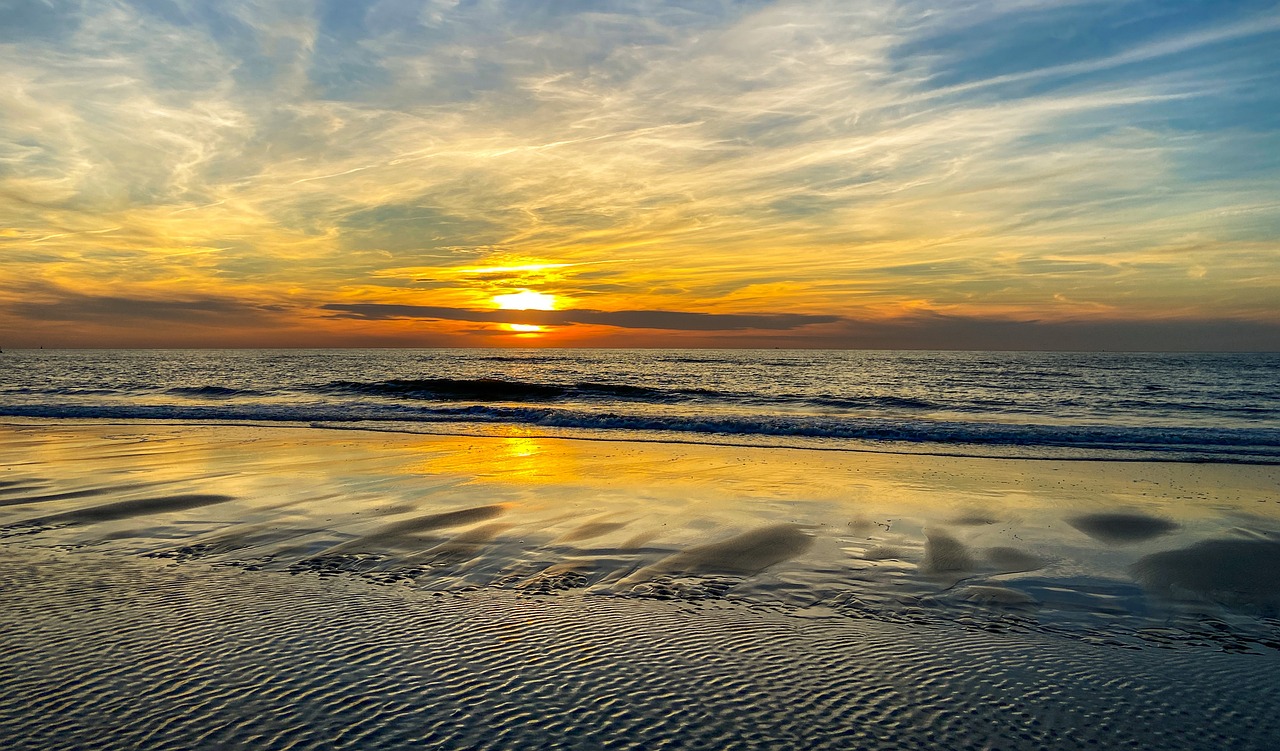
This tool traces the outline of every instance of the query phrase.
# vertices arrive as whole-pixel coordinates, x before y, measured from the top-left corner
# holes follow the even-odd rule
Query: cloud
[[[288,308],[279,305],[248,302],[225,296],[192,295],[174,298],[149,296],[99,295],[45,287],[23,289],[16,298],[0,304],[9,314],[36,321],[88,322],[132,326],[144,323],[165,325],[186,324],[213,326],[243,325],[276,317]]]
[[[1103,306],[1115,318],[1257,319],[1274,313],[1280,270],[1280,76],[1280,23],[1273,3],[1027,2],[1023,0],[757,1],[699,5],[653,0],[581,3],[337,2],[58,2],[25,4],[0,47],[0,233],[7,247],[0,269],[9,278],[42,279],[93,298],[97,290],[146,287],[160,299],[278,299],[286,289],[302,312],[326,301],[363,299],[372,286],[410,300],[428,279],[446,305],[462,309],[499,286],[538,283],[595,311],[686,311],[827,311],[842,319],[872,320],[920,309],[992,320],[1015,313],[1067,320]],[[563,274],[528,272],[456,274],[455,269],[540,266]],[[668,320],[695,332],[705,319]],[[127,305],[101,311],[127,321]]]
[[[894,320],[844,320],[837,325],[809,335],[799,332],[782,340],[760,340],[756,346],[773,345],[873,349],[1059,351],[1280,351],[1280,322],[1251,320],[1190,318],[1184,317],[1161,320],[1129,320],[1112,318],[1066,321],[1027,320],[1004,320],[969,316],[922,314]]]
[[[811,325],[832,323],[839,320],[839,316],[796,314],[723,314],[651,310],[610,311],[588,310],[539,311],[491,310],[472,310],[444,307],[371,303],[323,304],[322,309],[336,312],[339,316],[371,320],[411,318],[559,326],[582,324],[610,326],[620,328],[694,331],[789,330]]]
[[[515,323],[548,326],[599,325],[630,329],[648,329],[690,333],[733,332],[734,337],[718,340],[689,340],[700,346],[766,346],[869,349],[1091,351],[1095,350],[1144,351],[1271,351],[1280,349],[1280,322],[1223,319],[1177,318],[1162,320],[1121,320],[1100,317],[1093,320],[1053,321],[952,315],[924,312],[889,320],[816,315],[776,314],[710,314],[668,311],[608,311],[582,310],[548,311],[476,310],[445,307],[367,303],[321,305],[338,316],[368,321],[386,321],[404,319],[442,320],[503,324]]]
[[[19,0],[15,2],[4,2],[0,7],[6,22],[0,26],[0,43],[8,43],[34,39],[61,40],[74,31],[79,24],[78,9],[79,3],[72,0],[43,0],[43,2],[26,2]]]

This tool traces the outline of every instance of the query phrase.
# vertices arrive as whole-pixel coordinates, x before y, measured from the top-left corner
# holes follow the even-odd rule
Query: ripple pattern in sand
[[[1023,635],[1011,637],[834,618],[820,612],[790,615],[715,601],[701,605],[573,594],[547,598],[493,590],[436,594],[351,581],[39,550],[10,547],[0,553],[1,736],[9,749],[406,749],[410,748],[1005,749],[1103,748],[1264,749],[1280,734],[1280,700],[1273,688],[1277,658],[1269,656],[1122,650]]]

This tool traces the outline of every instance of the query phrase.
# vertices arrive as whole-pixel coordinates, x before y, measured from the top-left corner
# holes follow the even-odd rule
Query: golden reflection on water
[[[25,465],[62,483],[110,486],[123,481],[183,483],[261,503],[272,497],[332,498],[334,507],[384,506],[408,498],[419,508],[485,499],[485,493],[527,495],[536,488],[545,501],[583,502],[632,514],[667,513],[675,505],[705,517],[801,516],[812,522],[828,516],[845,520],[911,516],[934,522],[1033,522],[1039,518],[1114,509],[1159,510],[1161,516],[1186,525],[1223,517],[1280,520],[1275,488],[1280,485],[1280,471],[1277,467],[1184,464],[1030,461],[548,439],[518,429],[500,437],[432,437],[340,431],[218,428],[163,429],[115,426],[74,428],[56,432],[6,434],[0,446],[11,469]]]
[[[502,467],[505,475],[522,478],[535,478],[548,470],[554,477],[557,471],[557,466],[549,462],[541,462],[540,457],[541,451],[538,442],[528,437],[510,437],[500,439],[501,456],[496,458],[497,465]]]
[[[581,481],[580,464],[574,451],[549,450],[546,441],[521,431],[512,431],[506,436],[477,438],[440,437],[415,445],[410,449],[425,455],[408,469],[410,473],[424,475],[455,475],[467,478],[468,482],[494,482],[524,484],[574,483]]]
[[[934,520],[1028,517],[1073,510],[1157,507],[1177,521],[1191,523],[1230,511],[1280,520],[1280,504],[1272,502],[1280,471],[1276,467],[1107,462],[1071,462],[986,459],[731,447],[598,442],[550,439],[524,434],[497,438],[441,437],[422,442],[415,450],[429,450],[431,454],[414,466],[415,473],[465,475],[472,483],[562,485],[566,489],[643,489],[647,494],[681,496],[703,508],[778,503],[866,517],[885,513],[917,515]]]
[[[519,429],[497,437],[430,436],[308,429],[82,426],[53,431],[41,428],[0,430],[0,451],[10,484],[0,488],[0,525],[50,518],[87,519],[67,512],[141,499],[135,508],[159,510],[41,532],[57,543],[113,545],[138,553],[201,544],[223,555],[271,557],[280,564],[326,556],[402,551],[422,566],[488,581],[522,571],[553,571],[566,580],[693,566],[750,571],[762,560],[768,577],[779,571],[838,572],[895,583],[923,572],[938,581],[968,576],[971,570],[1014,571],[1045,565],[1036,576],[1120,575],[1141,556],[1190,546],[1208,538],[1280,535],[1280,467],[1004,460],[542,438]],[[202,508],[190,504],[190,494],[217,494],[234,500]]]

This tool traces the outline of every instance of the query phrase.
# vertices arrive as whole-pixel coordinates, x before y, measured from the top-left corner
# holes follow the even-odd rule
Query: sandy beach
[[[520,435],[480,438],[298,428],[34,422],[0,430],[0,590],[4,661],[0,731],[14,748],[410,748],[433,742],[456,748],[1268,748],[1280,732],[1272,675],[1280,663],[1280,469],[1275,466],[955,458],[858,452],[572,440]]]
[[[1280,2],[795,1],[461,2],[457,0],[0,0],[0,751],[838,750],[1009,751],[1280,751]]]

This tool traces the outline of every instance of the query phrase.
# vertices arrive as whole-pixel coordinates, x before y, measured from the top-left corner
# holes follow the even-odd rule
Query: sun
[[[496,295],[491,299],[503,310],[529,310],[550,311],[555,309],[556,299],[554,295],[536,292],[527,289],[523,289],[518,292]],[[516,337],[538,337],[545,329],[539,325],[515,323],[508,323],[503,326],[508,330],[516,333]]]
[[[498,305],[499,309],[508,310],[536,310],[549,311],[554,310],[556,300],[554,295],[536,292],[525,289],[518,292],[498,295],[493,296],[492,301]]]

